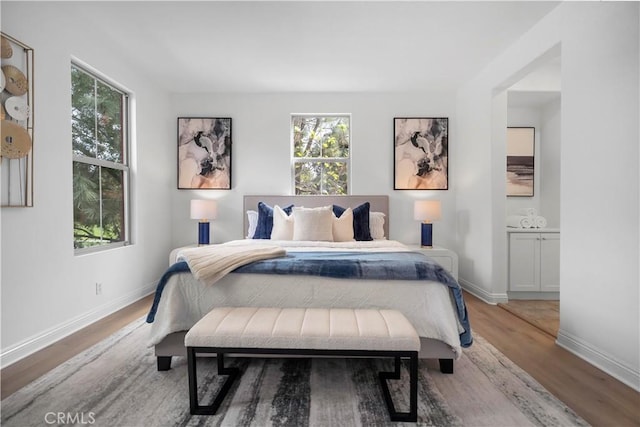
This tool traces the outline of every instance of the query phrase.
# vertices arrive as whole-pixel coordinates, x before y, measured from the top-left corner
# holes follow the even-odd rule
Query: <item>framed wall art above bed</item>
[[[221,189],[226,190],[231,189],[231,156],[232,134],[231,118],[180,117],[177,124],[178,150],[178,189]]]
[[[404,118],[394,118],[394,190],[448,190],[448,118],[428,118],[406,117]]]

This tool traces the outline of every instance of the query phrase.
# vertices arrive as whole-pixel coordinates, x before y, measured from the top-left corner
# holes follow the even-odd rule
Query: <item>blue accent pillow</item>
[[[357,207],[352,209],[353,215],[353,219],[354,237],[356,241],[369,241],[373,240],[370,231],[369,217],[370,211],[370,204],[368,201]],[[333,205],[333,211],[336,217],[340,217],[345,210],[345,208],[337,205]]]
[[[273,226],[273,207],[270,206],[262,202],[258,202],[258,219],[256,229],[252,239],[270,239]],[[287,215],[291,215],[292,210],[294,205],[293,204],[283,208],[283,210]]]

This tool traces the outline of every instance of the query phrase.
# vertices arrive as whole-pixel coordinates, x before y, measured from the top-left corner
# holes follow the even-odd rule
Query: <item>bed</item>
[[[184,338],[185,332],[214,307],[231,306],[354,308],[387,308],[399,310],[411,321],[421,338],[420,358],[439,359],[442,372],[453,372],[453,361],[460,357],[462,348],[472,344],[471,332],[460,288],[450,275],[422,253],[414,252],[399,242],[389,239],[388,219],[381,224],[379,218],[388,218],[388,196],[244,196],[243,212],[260,210],[260,221],[264,220],[264,205],[271,209],[274,216],[282,215],[282,207],[289,207],[289,217],[271,219],[272,236],[286,239],[252,239],[252,234],[266,235],[262,225],[250,224],[251,214],[244,215],[243,234],[247,238],[204,249],[174,250],[170,258],[170,266],[159,284],[152,309],[147,320],[151,324],[149,342],[155,349],[159,370],[169,370],[172,356],[185,356]],[[347,214],[352,215],[355,238],[362,238],[363,224],[355,222],[361,220],[376,239],[334,242],[318,239],[302,240],[309,235],[297,233],[295,241],[282,234],[283,221],[294,217],[292,205],[296,207],[296,231],[300,231],[306,214],[314,214],[331,205],[334,216],[333,232],[337,239],[336,222],[340,218],[351,221]],[[207,284],[189,257],[202,254],[206,250],[254,250],[262,248],[278,249],[286,254],[247,264],[227,274],[216,276],[215,281]],[[434,264],[434,271],[418,279],[387,273],[396,265],[406,261],[411,265]],[[382,270],[384,277],[373,275],[351,278],[352,270]],[[299,267],[315,260],[324,273],[311,273]],[[353,267],[347,262],[362,262],[365,267]],[[318,234],[315,229],[308,232],[314,237]],[[404,267],[399,273],[413,269]],[[374,212],[378,219],[374,225]]]

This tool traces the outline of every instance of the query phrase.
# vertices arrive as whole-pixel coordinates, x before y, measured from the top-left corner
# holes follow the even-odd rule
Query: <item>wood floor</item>
[[[559,330],[559,301],[555,300],[511,300],[506,303],[499,303],[498,306],[510,312],[516,316],[541,329],[556,338]]]
[[[640,426],[640,394],[617,380],[555,344],[555,338],[505,310],[499,307],[487,304],[465,292],[465,297],[473,330],[486,339],[510,359],[533,377],[548,390],[592,425],[597,426]]]
[[[553,337],[501,308],[487,304],[465,292],[465,297],[473,330],[486,339],[592,425],[605,427],[640,426],[640,393],[637,392],[556,345]],[[73,356],[110,335],[132,321],[146,314],[153,299],[149,296],[114,314],[0,371],[1,383],[1,395],[3,399]]]

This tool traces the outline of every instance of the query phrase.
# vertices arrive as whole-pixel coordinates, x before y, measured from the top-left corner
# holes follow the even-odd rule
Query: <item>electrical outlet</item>
[[[95,292],[96,290],[96,295],[101,295],[102,293],[102,283],[98,282],[96,282],[95,287],[96,285]]]

